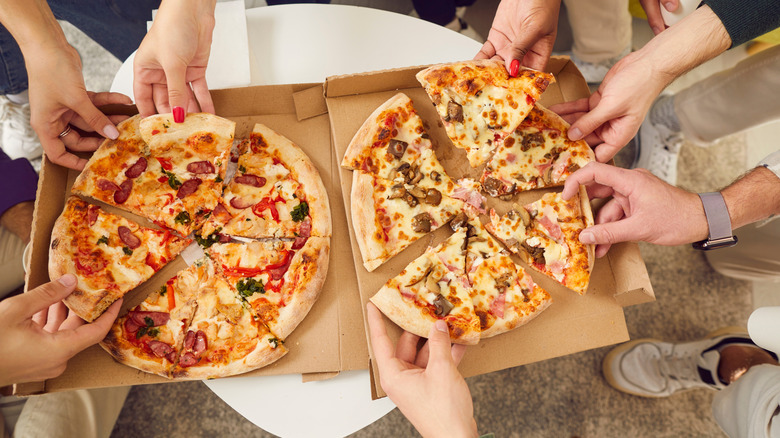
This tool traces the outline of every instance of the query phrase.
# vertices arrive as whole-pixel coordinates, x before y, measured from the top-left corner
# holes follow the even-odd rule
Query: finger
[[[609,109],[605,106],[598,105],[600,97],[595,94],[590,99],[589,104],[592,110],[590,110],[569,127],[568,134],[570,140],[578,140],[587,136],[615,116],[616,109]]]
[[[56,164],[72,169],[78,170],[82,170],[86,164],[88,160],[79,157],[67,151],[63,142],[57,137],[52,138],[44,136],[38,136],[49,160]]]
[[[116,125],[129,118],[131,116],[123,115],[109,115],[109,120]]]
[[[625,217],[625,213],[621,204],[615,199],[611,199],[600,208],[596,215],[595,222],[597,224],[601,224],[615,222],[624,218]]]
[[[32,318],[34,324],[40,328],[41,328],[42,330],[45,325],[48,318],[48,312],[49,308],[48,307],[34,314]]]
[[[595,252],[595,256],[598,258],[605,256],[608,252],[612,245],[610,244],[598,244],[600,245],[596,245]]]
[[[494,46],[490,40],[487,40],[483,45],[479,52],[475,55],[474,60],[484,59],[489,59],[496,55],[496,50]]]
[[[14,304],[16,308],[13,314],[17,315],[22,319],[26,319],[31,317],[37,313],[60,301],[72,293],[76,286],[77,281],[75,276],[71,274],[66,274],[59,278],[58,280],[46,283],[28,292],[20,295],[14,298]]]
[[[163,69],[165,73],[167,85],[168,97],[168,103],[171,109],[178,107],[185,109],[189,107],[189,87],[186,81],[186,72],[187,66],[184,62],[170,61],[163,65]]]
[[[603,143],[595,147],[594,151],[598,162],[605,163],[612,159],[623,147],[608,143]]]
[[[92,102],[85,93],[76,103],[72,109],[96,132],[107,138],[116,139],[119,134],[117,129],[107,116],[100,111]]]
[[[153,96],[153,87],[152,83],[142,79],[143,75],[141,73],[143,69],[139,65],[140,59],[137,55],[134,59],[134,72],[133,91],[135,102],[141,116],[142,117],[147,117],[155,113],[155,102]]]
[[[198,79],[191,82],[192,88],[195,98],[199,104],[201,111],[214,114],[215,113],[215,109],[211,95],[209,91],[207,83],[205,77]]]
[[[674,12],[678,9],[679,5],[679,1],[677,0],[665,0],[664,2],[663,0],[663,5],[666,10],[670,12]]]
[[[68,134],[62,137],[62,141],[69,150],[82,152],[85,151],[95,151],[105,139],[101,137],[97,137],[81,136],[78,132],[71,130]]]
[[[102,106],[112,104],[117,104],[130,105],[133,103],[131,98],[121,93],[111,92],[99,92],[94,94],[91,98],[92,101],[95,106]]]
[[[453,360],[456,366],[460,364],[461,361],[465,355],[466,351],[466,346],[459,344],[452,345],[451,354]]]
[[[430,349],[429,344],[426,339],[426,341],[420,349],[417,354],[414,364],[418,367],[422,368],[426,368],[427,366],[430,354]]]
[[[155,84],[153,87],[153,93],[154,101],[157,112],[161,114],[166,113],[171,113],[171,108],[168,99],[169,100],[167,86],[159,84]]]
[[[575,113],[586,113],[590,109],[589,104],[588,98],[582,98],[576,100],[553,105],[548,109],[562,116],[566,114]]]
[[[57,332],[65,319],[66,319],[68,311],[67,307],[60,301],[50,306],[47,316],[47,321],[43,328],[46,332],[52,333]]]
[[[627,195],[628,185],[631,177],[636,175],[633,171],[597,162],[591,162],[568,177],[564,185],[564,189],[561,196],[565,200],[570,199],[579,189],[578,185],[587,185],[595,183],[610,187],[617,192]]]
[[[589,199],[600,199],[607,198],[614,195],[614,191],[611,187],[603,185],[593,183],[586,186],[586,188]]]
[[[187,88],[188,96],[189,96],[188,101],[187,113],[196,113],[200,112],[200,109],[195,97],[194,93],[190,85],[188,84]]]
[[[414,363],[417,355],[417,347],[420,337],[409,332],[404,331],[401,335],[396,346],[395,356],[400,360],[409,363]]]
[[[91,323],[82,325],[72,330],[59,331],[55,334],[57,341],[65,343],[69,348],[72,356],[90,346],[95,344],[103,339],[110,329],[116,319],[121,306],[122,300],[118,300],[111,305],[101,316]]]
[[[437,320],[435,324],[431,327],[427,343],[429,347],[429,356],[428,367],[441,365],[452,361],[451,350],[451,342],[447,325],[445,321],[441,320]]]
[[[648,22],[654,34],[657,35],[666,28],[662,18],[660,8],[660,2],[657,0],[649,0],[649,1],[642,2],[647,16]]]
[[[589,244],[611,244],[628,241],[634,241],[641,240],[642,230],[647,227],[637,223],[634,216],[628,218],[614,222],[603,224],[595,225],[582,231],[579,238],[582,243]]]
[[[60,330],[72,330],[80,326],[85,324],[86,322],[73,311],[69,311],[67,317],[60,327]]]
[[[380,311],[370,302],[367,305],[367,317],[371,342],[371,346],[378,366],[380,370],[388,366],[393,357],[394,351],[393,345],[387,334],[384,320]]]
[[[526,55],[542,36],[538,29],[533,29],[533,30],[521,32],[513,39],[511,44],[509,47],[509,56],[505,56],[506,67],[508,71],[512,60],[517,60],[522,63]],[[529,65],[528,67],[537,68]]]

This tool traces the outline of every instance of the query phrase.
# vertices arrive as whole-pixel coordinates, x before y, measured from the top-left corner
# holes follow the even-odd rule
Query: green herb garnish
[[[303,221],[309,213],[309,208],[307,202],[304,201],[299,204],[292,210],[291,215],[292,219],[297,222]]]
[[[144,317],[144,321],[147,327],[152,327],[154,326],[154,322],[151,317],[146,316],[148,317]]]
[[[160,296],[165,296],[165,295],[167,292],[167,287],[166,285],[162,285],[160,290],[159,293]]]
[[[167,171],[163,169],[162,171],[164,175],[168,177],[168,183],[171,188],[175,190],[178,190],[181,186],[182,184],[175,175],[171,172]]]
[[[245,166],[241,165],[240,166],[239,164],[238,169],[241,173],[245,173],[247,170]]]
[[[199,245],[204,248],[208,248],[219,241],[220,236],[218,235],[222,228],[218,228],[216,231],[204,238],[199,233],[194,233],[194,238]]]
[[[104,235],[105,236],[100,237],[97,242],[98,246],[100,244],[107,244],[108,242],[108,236]]]
[[[224,181],[223,180],[222,177],[218,175],[215,179],[215,182],[219,183]]]
[[[274,348],[277,348],[281,342],[282,345],[285,342],[275,337],[273,338],[271,338],[268,340],[271,345],[273,345]]]
[[[136,332],[135,338],[138,339],[139,339],[148,333],[148,327],[144,327],[146,326],[142,327]]]
[[[128,256],[131,256],[133,254],[133,250],[126,246],[122,248],[124,253]]]
[[[264,286],[262,282],[258,281],[253,278],[248,278],[240,280],[237,284],[236,287],[240,295],[246,298],[256,293],[264,294],[265,292]]]
[[[155,328],[152,328],[148,330],[147,333],[150,337],[157,337],[159,333],[159,330]]]
[[[174,219],[175,223],[185,225],[190,223],[191,219],[188,212],[184,211],[182,211]]]

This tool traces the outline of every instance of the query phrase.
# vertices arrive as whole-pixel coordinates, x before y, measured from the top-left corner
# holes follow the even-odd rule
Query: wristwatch
[[[699,250],[709,250],[730,247],[736,245],[738,241],[737,236],[732,234],[730,217],[723,197],[720,192],[698,193],[702,202],[707,220],[709,229],[709,235],[707,239],[692,243],[692,247]]]

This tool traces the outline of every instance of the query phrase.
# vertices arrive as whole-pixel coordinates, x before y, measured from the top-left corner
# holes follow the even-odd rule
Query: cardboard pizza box
[[[624,243],[613,246],[607,257],[596,260],[587,294],[581,297],[514,258],[553,298],[553,304],[528,324],[508,333],[480,341],[478,345],[470,347],[458,369],[467,377],[548,359],[629,340],[623,310],[624,306],[654,301],[654,294],[637,244]],[[478,179],[481,169],[470,169],[464,151],[456,149],[448,138],[437,113],[429,98],[414,76],[423,66],[378,72],[331,77],[325,82],[325,93],[336,155],[342,158],[350,141],[367,117],[382,103],[400,91],[408,95],[427,127],[438,157],[448,174],[455,179],[466,176]],[[347,218],[360,293],[361,309],[365,319],[366,303],[386,281],[395,276],[429,246],[435,246],[453,233],[447,225],[420,239],[374,271],[369,273],[364,267],[352,226],[351,214]],[[552,58],[547,68],[557,79],[542,95],[540,103],[545,106],[589,96],[587,84],[574,64],[565,58]],[[542,194],[558,189],[536,190],[520,194],[511,203],[489,198],[488,207],[494,207],[501,214],[507,211],[513,202],[523,205],[541,198]],[[345,208],[349,211],[352,180],[352,170],[338,169]],[[380,386],[376,364],[372,361],[372,393],[375,398],[385,395]],[[394,341],[400,336],[401,329],[386,318],[387,329]]]
[[[368,368],[368,356],[352,254],[339,180],[337,158],[330,143],[329,121],[321,83],[254,87],[212,91],[217,114],[237,122],[235,138],[248,138],[255,123],[263,123],[298,144],[309,156],[319,171],[329,197],[333,227],[328,274],[320,296],[305,319],[286,341],[289,352],[276,363],[244,375],[304,374],[304,381],[317,380],[331,377],[341,371]],[[71,359],[64,375],[42,382],[15,385],[15,393],[21,395],[87,388],[172,382],[165,378],[143,372],[116,362],[97,344]],[[28,291],[48,281],[48,249],[53,225],[60,213],[78,172],[56,165],[45,159],[40,176],[33,226],[32,247],[26,281]],[[122,312],[140,303],[151,291],[158,290],[163,283],[187,266],[181,256],[125,297]],[[96,202],[109,211],[126,216],[132,215],[114,207]],[[135,107],[125,107],[121,112],[136,114]]]

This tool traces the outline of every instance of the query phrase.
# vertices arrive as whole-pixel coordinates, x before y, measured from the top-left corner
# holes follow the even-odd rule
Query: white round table
[[[251,85],[323,82],[328,76],[469,59],[477,53],[481,44],[458,33],[412,17],[375,9],[341,5],[296,4],[252,9],[246,11],[250,61]],[[283,437],[341,437],[358,431],[385,415],[396,406],[387,398],[371,401],[370,382],[368,370],[344,372],[334,378],[323,381],[302,383],[300,375],[241,377],[203,381],[211,390],[235,410],[260,428]],[[112,90],[132,96],[132,54],[122,65],[112,84]]]

